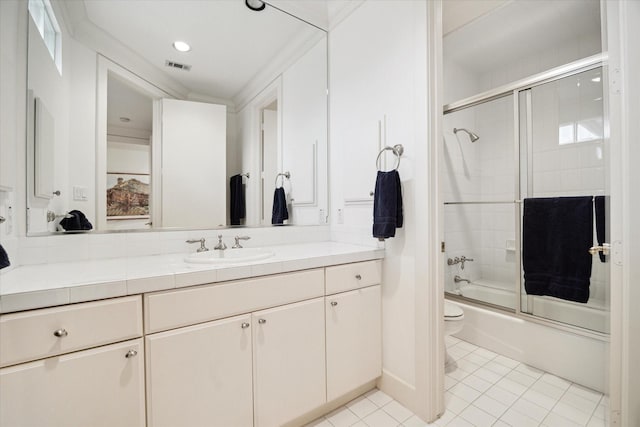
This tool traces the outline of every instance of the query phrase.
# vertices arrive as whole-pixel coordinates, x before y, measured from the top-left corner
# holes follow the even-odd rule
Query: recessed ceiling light
[[[191,50],[191,46],[185,42],[181,41],[176,41],[173,43],[173,47],[177,50],[181,52],[187,52]]]
[[[245,3],[248,8],[254,11],[261,11],[265,9],[266,5],[264,1],[258,0],[245,0]]]
[[[127,117],[121,117],[118,119],[122,122],[127,123],[131,121],[131,119]]]
[[[594,82],[599,82],[601,81],[601,77],[599,75],[598,77],[592,78],[591,81]]]

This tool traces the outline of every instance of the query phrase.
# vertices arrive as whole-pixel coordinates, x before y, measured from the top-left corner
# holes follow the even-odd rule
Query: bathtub
[[[588,305],[541,296],[529,296],[527,303],[532,310],[526,312],[541,318],[550,319],[570,325],[576,326],[598,332],[609,333],[609,313],[604,309],[605,305],[603,301],[590,299]],[[455,294],[463,297],[496,305],[512,310],[516,310],[517,297],[515,293],[506,289],[502,286],[483,281],[477,281],[462,286]]]
[[[487,307],[468,304],[461,298],[453,298],[464,310],[464,327],[456,337],[493,351],[603,393],[607,393],[608,345],[606,337],[591,336],[528,320],[526,317],[517,316]],[[533,298],[534,315],[541,317],[553,317],[557,320],[585,327],[589,326],[594,330],[598,327],[608,328],[608,316],[605,311],[569,302],[555,300],[551,298],[537,296]],[[515,312],[516,294],[497,287],[472,283],[461,286],[460,291],[455,293],[463,297],[502,306]]]

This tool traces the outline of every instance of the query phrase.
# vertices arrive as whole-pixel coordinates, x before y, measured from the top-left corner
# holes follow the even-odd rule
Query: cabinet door
[[[251,426],[253,422],[252,393],[252,361],[250,315],[246,315],[150,335],[146,337],[147,359],[147,406],[149,426],[191,426]]]
[[[0,369],[0,425],[13,427],[30,426],[83,426],[145,426],[144,401],[144,359],[142,339],[134,340]]]
[[[381,289],[380,285],[369,287],[326,297],[326,335],[327,357],[327,399],[330,401],[380,376],[381,372]]]
[[[254,396],[255,426],[264,427],[279,426],[325,403],[326,399],[324,327],[324,297],[257,312],[252,315],[254,348]]]

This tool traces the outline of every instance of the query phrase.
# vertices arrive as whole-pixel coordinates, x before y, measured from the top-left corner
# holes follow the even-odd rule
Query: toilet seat
[[[444,302],[444,315],[445,321],[451,321],[462,320],[464,317],[464,313],[462,309],[457,305],[446,300]]]

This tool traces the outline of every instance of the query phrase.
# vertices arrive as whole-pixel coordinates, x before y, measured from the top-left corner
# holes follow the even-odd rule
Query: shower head
[[[478,135],[463,128],[454,128],[453,130],[454,134],[457,134],[458,131],[462,131],[466,132],[469,136],[472,143],[476,141],[480,138]]]

